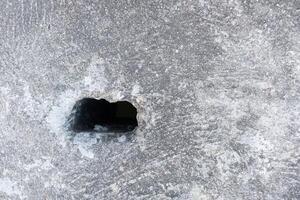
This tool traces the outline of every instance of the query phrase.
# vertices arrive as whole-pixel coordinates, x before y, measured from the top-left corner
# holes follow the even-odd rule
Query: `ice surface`
[[[300,67],[299,4],[297,0],[275,1],[244,1],[240,0],[222,1],[99,1],[94,0],[58,1],[35,0],[29,1],[0,1],[0,199],[22,199],[29,200],[52,199],[159,200],[191,200],[200,199],[233,200],[240,199],[293,200],[300,199],[299,165],[300,151]],[[131,101],[138,110],[139,127],[131,141],[122,136],[112,142],[102,142],[102,134],[86,133],[74,135],[66,129],[66,122],[75,102],[85,97],[104,98],[112,102],[123,100]]]

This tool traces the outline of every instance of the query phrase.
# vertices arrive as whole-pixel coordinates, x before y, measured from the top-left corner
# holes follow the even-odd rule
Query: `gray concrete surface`
[[[0,199],[27,200],[55,199],[86,200],[98,199],[109,200],[171,200],[241,200],[296,200],[300,199],[300,69],[299,0],[266,0],[262,1],[242,0],[157,1],[119,0],[0,0]],[[133,141],[102,143],[84,133],[72,138],[63,126],[76,100],[87,97],[105,98],[111,101],[130,100],[138,109],[139,128]]]

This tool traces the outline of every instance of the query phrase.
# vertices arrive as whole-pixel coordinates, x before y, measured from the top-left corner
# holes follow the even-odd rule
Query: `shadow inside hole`
[[[120,101],[111,103],[104,99],[84,98],[76,102],[68,119],[68,129],[75,134],[83,132],[88,132],[92,137],[101,138],[102,141],[107,141],[126,136],[128,139],[132,137],[133,132],[138,125],[137,118],[137,110],[132,104],[127,101]]]

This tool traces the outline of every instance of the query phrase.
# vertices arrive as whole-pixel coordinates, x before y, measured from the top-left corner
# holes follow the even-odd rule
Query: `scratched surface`
[[[259,199],[274,200],[300,200],[300,47],[299,0],[278,1],[274,0],[255,1],[250,0],[206,1],[171,1],[59,0],[0,0],[0,199],[25,200],[56,199],[101,200],[161,200],[255,200]],[[132,142],[123,141],[103,143],[84,133],[71,138],[64,128],[64,124],[76,100],[84,97],[105,98],[112,101],[123,100],[131,101],[139,110],[139,127]]]

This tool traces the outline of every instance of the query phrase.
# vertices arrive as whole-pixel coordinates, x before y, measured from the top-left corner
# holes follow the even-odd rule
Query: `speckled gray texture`
[[[145,200],[241,200],[296,200],[300,199],[300,20],[300,4],[298,0],[271,1],[231,0],[170,1],[106,0],[0,0],[0,199],[27,200],[55,199],[80,200]],[[99,143],[85,135],[70,139],[63,125],[76,100],[86,96],[111,100],[130,100],[138,109],[140,126],[132,142]]]

